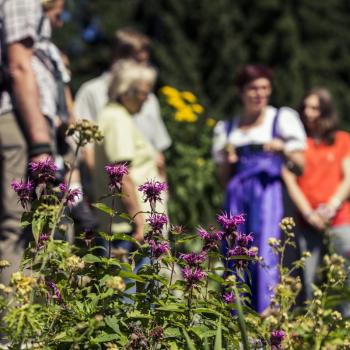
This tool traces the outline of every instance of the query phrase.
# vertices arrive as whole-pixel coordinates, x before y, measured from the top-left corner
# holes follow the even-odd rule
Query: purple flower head
[[[223,299],[225,303],[229,304],[234,302],[235,301],[235,297],[233,292],[231,291],[232,292],[227,292],[223,294]]]
[[[185,267],[182,271],[184,279],[188,284],[189,285],[198,284],[206,275],[204,271],[197,267],[195,268]]]
[[[82,195],[82,191],[78,188],[74,188],[76,189],[69,189],[66,196],[65,204],[69,206],[69,207],[74,205],[75,201],[81,197]]]
[[[227,234],[231,234],[235,232],[237,230],[237,226],[244,223],[245,221],[244,214],[233,215],[230,213],[223,212],[222,214],[218,215],[217,216],[217,220],[220,225],[225,231]]]
[[[62,296],[60,291],[56,285],[56,284],[50,281],[47,281],[46,284],[49,289],[50,295],[51,297],[55,299],[59,302],[63,301],[62,300]]]
[[[157,242],[153,240],[149,240],[148,242],[152,253],[153,257],[158,258],[162,255],[168,252],[170,248],[169,243],[165,242],[163,242],[157,243]]]
[[[167,224],[168,223],[168,219],[167,215],[163,214],[152,214],[146,219],[146,223],[147,221],[151,227],[153,233],[157,234],[161,234],[162,232],[163,226]]]
[[[82,191],[78,188],[72,189],[68,189],[67,185],[65,183],[61,183],[59,186],[60,191],[66,196],[64,204],[69,206],[69,207],[73,206],[76,200],[77,199],[82,196]]]
[[[250,243],[253,242],[254,238],[253,238],[252,234],[248,234],[248,235],[242,233],[238,233],[236,237],[236,244],[240,245],[241,246],[245,247],[249,246]]]
[[[12,183],[11,184],[12,189],[16,192],[19,198],[19,201],[24,209],[26,208],[29,203],[33,200],[34,189],[34,185],[33,181],[29,180],[26,182],[19,182],[15,180],[14,179]]]
[[[32,178],[39,183],[43,183],[54,180],[55,178],[55,174],[58,168],[57,167],[53,161],[49,158],[47,158],[47,159],[43,161],[31,162],[29,164],[29,171]]]
[[[275,330],[271,332],[270,342],[271,346],[275,349],[279,349],[281,348],[281,344],[285,337],[285,332],[282,330]]]
[[[208,231],[201,227],[200,226],[197,230],[198,234],[204,241],[204,250],[210,250],[214,248],[217,248],[219,244],[219,241],[221,241],[223,237],[224,232],[215,229],[214,227],[210,227]]]
[[[38,248],[41,249],[49,239],[50,235],[45,233],[42,233],[39,238],[38,243]]]
[[[120,191],[122,186],[122,182],[123,176],[128,174],[129,173],[128,168],[126,163],[120,163],[116,164],[109,164],[104,167],[104,168],[107,173],[109,177],[109,187],[110,191],[112,191],[116,190]]]
[[[228,250],[228,256],[231,257],[237,257],[237,259],[234,259],[234,261],[235,265],[241,268],[245,268],[247,267],[250,260],[245,258],[245,257],[250,258],[255,258],[257,255],[257,251],[256,247],[253,247],[249,249],[246,247],[237,245],[231,249]],[[238,258],[240,257],[242,257],[243,258]]]
[[[204,262],[206,258],[206,252],[204,251],[200,252],[202,253],[196,254],[197,253],[180,254],[180,259],[185,261],[188,265],[192,266],[196,266]]]
[[[166,183],[163,183],[155,180],[151,180],[138,187],[138,190],[143,193],[144,201],[145,202],[149,201],[150,204],[152,209],[154,209],[155,203],[162,200],[161,195],[162,191],[167,191],[168,187]]]
[[[232,247],[234,248],[228,250],[228,255],[229,257],[240,256],[248,256],[248,249],[246,247],[238,246]]]

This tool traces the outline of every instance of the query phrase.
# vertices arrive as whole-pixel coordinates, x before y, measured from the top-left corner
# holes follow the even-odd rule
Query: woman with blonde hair
[[[128,163],[130,173],[123,178],[123,192],[128,195],[121,197],[121,211],[126,212],[132,217],[137,213],[151,210],[143,201],[137,188],[148,180],[153,179],[158,179],[158,173],[156,161],[156,150],[140,131],[132,118],[135,113],[139,112],[152,89],[156,78],[156,70],[152,67],[141,64],[133,60],[120,60],[112,67],[111,80],[108,92],[109,102],[103,109],[98,117],[98,124],[104,136],[103,144],[96,147],[94,178],[95,191],[98,197],[104,196],[108,189],[108,179],[106,174],[101,171],[107,163]],[[129,232],[139,242],[143,241],[145,218],[143,213],[136,215],[133,228],[125,222],[120,222],[117,217],[113,222],[112,232]],[[101,225],[108,233],[110,221],[108,217],[99,212]],[[111,200],[106,201],[111,205]],[[164,212],[164,207],[159,209]]]

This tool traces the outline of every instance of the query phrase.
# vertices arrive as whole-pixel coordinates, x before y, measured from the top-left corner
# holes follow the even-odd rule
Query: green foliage
[[[293,246],[293,220],[287,217],[280,225],[286,237],[285,243],[271,238],[269,243],[273,252],[281,257],[279,267],[281,282],[275,287],[270,306],[262,318],[250,308],[250,286],[245,277],[248,265],[260,263],[259,258],[246,255],[230,257],[220,256],[218,239],[206,241],[202,252],[186,258],[177,253],[182,242],[196,239],[192,234],[182,235],[174,229],[172,242],[174,254],[170,251],[167,240],[151,224],[144,244],[138,244],[134,253],[124,256],[95,256],[95,248],[91,244],[91,236],[82,235],[82,245],[73,246],[66,242],[54,239],[54,235],[47,236],[46,231],[40,232],[39,239],[28,248],[24,262],[25,273],[19,271],[13,274],[10,286],[0,285],[0,311],[4,312],[0,330],[11,341],[11,349],[33,348],[49,350],[62,349],[123,349],[127,350],[184,349],[213,350],[230,349],[261,349],[274,350],[283,348],[291,350],[318,349],[342,350],[350,345],[349,331],[350,323],[343,320],[341,314],[333,309],[335,303],[334,294],[343,286],[347,276],[344,258],[335,255],[325,256],[323,271],[326,279],[321,286],[315,287],[314,296],[305,309],[298,312],[293,311],[295,300],[300,290],[300,279],[291,276],[294,269],[303,266],[308,254],[302,257],[291,270],[283,266],[283,259],[287,246]],[[26,223],[33,224],[37,209],[55,195],[60,207],[65,207],[66,195],[60,195],[56,188],[48,183],[44,192],[22,218]],[[233,226],[225,232],[224,238],[229,248],[236,247],[237,226]],[[42,215],[42,228],[59,226],[63,211],[58,210],[57,222],[52,222],[52,216]],[[101,232],[96,234],[109,239],[130,240],[127,236]],[[150,262],[135,272],[136,261],[142,256],[150,257]],[[223,262],[221,269],[211,268],[211,258],[220,258]],[[159,254],[152,244],[165,244],[166,248]],[[176,265],[183,268],[183,278],[174,274]],[[209,289],[208,279],[218,282],[217,288]],[[229,259],[236,262],[231,270],[227,268]],[[273,338],[274,331],[282,335],[277,342]],[[6,268],[9,264],[1,259],[0,268]],[[215,228],[208,228],[207,235],[215,234]],[[156,215],[154,202],[151,208],[151,214]],[[113,215],[120,215],[113,210]],[[107,208],[96,205],[103,210]]]

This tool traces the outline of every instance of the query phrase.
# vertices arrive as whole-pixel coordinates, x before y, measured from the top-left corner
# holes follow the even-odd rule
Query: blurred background
[[[72,88],[74,93],[83,82],[98,75],[106,69],[110,60],[110,44],[113,32],[123,26],[135,26],[153,39],[153,63],[160,69],[157,90],[162,86],[169,85],[181,91],[191,91],[205,109],[196,120],[180,121],[175,118],[176,109],[168,104],[166,98],[161,96],[163,117],[173,140],[173,146],[167,151],[168,173],[171,190],[170,215],[173,222],[192,228],[200,223],[204,225],[211,221],[222,203],[222,190],[218,187],[210,154],[211,134],[214,123],[209,121],[223,119],[233,115],[238,105],[238,99],[234,86],[235,73],[242,64],[250,62],[267,64],[274,69],[274,89],[272,104],[279,106],[285,105],[297,108],[304,92],[312,86],[321,85],[330,89],[335,98],[344,129],[349,129],[350,123],[350,30],[350,2],[346,0],[329,0],[321,2],[317,0],[214,0],[68,0],[64,15],[65,27],[54,35],[54,40],[70,59],[73,77]]]

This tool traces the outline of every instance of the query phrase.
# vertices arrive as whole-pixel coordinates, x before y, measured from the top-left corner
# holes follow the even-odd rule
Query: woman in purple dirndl
[[[305,133],[297,113],[292,109],[285,107],[278,109],[268,105],[269,100],[272,90],[271,84],[272,74],[269,69],[261,65],[246,65],[240,72],[236,81],[243,107],[242,114],[228,121],[219,122],[215,128],[213,150],[214,158],[218,165],[219,172],[222,182],[226,185],[225,208],[226,213],[237,214],[242,213],[246,214],[246,222],[239,227],[240,231],[254,234],[254,244],[259,248],[259,254],[263,259],[263,264],[251,264],[252,286],[252,305],[256,311],[263,312],[269,305],[274,286],[278,283],[279,277],[277,268],[278,258],[272,252],[268,244],[268,238],[281,239],[279,223],[283,216],[283,204],[281,170],[284,165],[299,171],[303,168],[303,150],[305,146]]]

